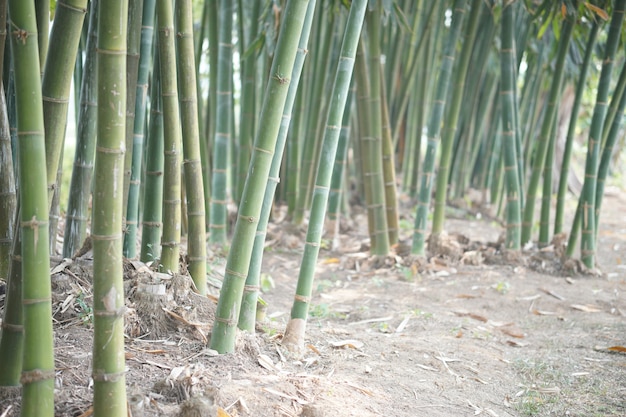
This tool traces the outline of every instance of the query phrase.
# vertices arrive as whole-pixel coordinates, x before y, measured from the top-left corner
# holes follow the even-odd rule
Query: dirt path
[[[300,258],[299,238],[274,225],[275,242],[266,252],[264,269],[276,286],[263,295],[269,304],[267,320],[259,324],[256,336],[241,336],[236,354],[217,356],[206,347],[215,303],[211,298],[200,299],[188,291],[186,281],[157,277],[138,264],[128,266],[129,314],[127,318],[127,382],[132,416],[348,416],[626,416],[626,355],[607,348],[626,345],[626,230],[625,199],[618,194],[607,199],[599,242],[599,263],[604,274],[600,277],[556,275],[535,270],[543,262],[549,271],[553,254],[534,252],[531,266],[435,262],[417,269],[400,256],[390,265],[377,269],[368,264],[367,253],[358,250],[366,240],[361,230],[342,240],[341,251],[322,250],[307,333],[307,348],[304,357],[291,359],[279,342],[289,315]],[[57,378],[57,416],[89,416],[92,395],[90,382],[91,338],[88,304],[90,292],[87,268],[77,263],[64,267],[55,276],[57,288],[55,310]],[[477,220],[449,220],[448,229],[482,242],[495,240],[500,228]],[[137,299],[138,291],[147,285],[145,280],[159,280],[168,290],[168,299]],[[0,417],[19,416],[19,399],[7,390],[0,392]],[[224,262],[213,260],[213,274],[217,278]],[[159,306],[151,310],[145,302]],[[363,225],[357,215],[354,223]]]

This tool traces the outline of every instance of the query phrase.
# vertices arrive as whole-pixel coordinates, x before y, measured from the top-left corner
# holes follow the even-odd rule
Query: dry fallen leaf
[[[608,347],[607,350],[610,351],[615,352],[626,353],[626,348],[622,346],[611,346],[613,347]]]
[[[270,371],[277,372],[281,371],[275,366],[273,362],[270,357],[264,354],[260,354],[257,359],[259,364],[266,369]]]
[[[590,305],[582,305],[574,304],[570,306],[574,309],[585,312],[592,313],[603,311],[601,309],[596,306]]]
[[[556,315],[557,313],[555,312],[545,311],[533,309],[532,312],[533,314],[538,315]]]
[[[556,387],[538,387],[540,388],[536,388],[533,390],[540,393],[549,394],[556,394],[560,393],[560,388]]]
[[[79,417],[88,417],[92,415],[93,413],[93,406],[90,406],[86,411],[79,415]],[[11,407],[12,406],[8,406],[10,407],[6,410],[9,411]]]
[[[340,263],[340,259],[338,258],[328,258],[321,261],[321,264],[338,264]]]
[[[487,322],[488,320],[487,318],[481,315],[473,313],[459,312],[455,312],[454,314],[461,317],[469,317],[482,322]]]
[[[357,341],[359,340],[355,340],[351,339],[353,340],[345,340],[334,342],[330,342],[330,345],[337,348],[345,348],[360,349],[364,346],[363,342]]]
[[[289,399],[295,401],[301,405],[305,405],[309,403],[309,402],[305,400],[298,397],[287,394],[274,389],[269,387],[263,387],[262,390],[269,393],[276,395],[283,398]]]
[[[306,347],[311,350],[318,355],[321,355],[321,353],[315,346],[311,344],[307,344]]]
[[[554,292],[554,291],[543,288],[540,288],[540,290],[553,297],[561,301],[565,300],[566,299],[562,296]]]
[[[231,415],[223,409],[220,407],[218,407],[217,412],[217,417],[231,417]]]
[[[501,331],[507,335],[508,335],[515,338],[521,339],[525,337],[524,334],[518,332],[513,329],[504,328],[500,328]]]

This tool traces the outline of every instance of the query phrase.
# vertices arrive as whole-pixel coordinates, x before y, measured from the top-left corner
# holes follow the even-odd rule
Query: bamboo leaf
[[[250,56],[254,53],[254,54],[258,54],[261,50],[265,44],[266,33],[263,30],[259,35],[249,46],[245,51],[241,58],[242,61],[246,60]]]
[[[551,21],[552,23],[552,18],[549,18],[543,23],[538,32],[537,38],[540,39],[542,38],[545,32],[550,25]]]
[[[603,9],[589,2],[584,2],[584,6],[604,20],[606,21],[610,18],[609,17],[608,13]]]
[[[407,32],[411,33],[411,27],[405,14],[400,7],[397,2],[393,3],[394,12],[397,18],[397,20],[401,28]]]

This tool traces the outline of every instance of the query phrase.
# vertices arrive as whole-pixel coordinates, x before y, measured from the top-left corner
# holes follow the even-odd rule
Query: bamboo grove
[[[7,290],[0,339],[0,386],[22,386],[22,416],[53,415],[54,364],[50,290],[50,256],[74,257],[85,244],[93,245],[94,325],[94,415],[125,415],[123,258],[136,258],[166,273],[177,274],[182,260],[201,296],[207,292],[207,247],[226,257],[226,268],[210,344],[219,353],[233,352],[237,330],[254,331],[266,230],[274,205],[285,206],[290,223],[307,228],[294,302],[283,342],[296,350],[302,348],[316,264],[323,236],[336,239],[342,217],[349,216],[354,203],[366,209],[371,256],[384,258],[392,254],[400,239],[400,200],[411,201],[409,248],[414,257],[437,256],[438,240],[446,234],[446,207],[450,201],[466,198],[470,190],[479,190],[484,204],[494,206],[506,235],[501,251],[516,255],[529,246],[547,246],[556,235],[568,236],[566,258],[579,258],[588,269],[596,268],[597,237],[604,191],[616,156],[624,147],[623,119],[626,96],[625,0],[203,0],[81,0],[34,1],[0,0],[0,66],[3,79],[0,106],[0,277]],[[63,170],[62,157],[70,142],[76,147],[72,171]],[[577,152],[585,162],[579,168],[582,185],[572,180]],[[64,177],[70,185],[67,196],[60,192]],[[76,125],[75,136],[67,135],[69,124]],[[67,117],[72,104],[76,118]]]

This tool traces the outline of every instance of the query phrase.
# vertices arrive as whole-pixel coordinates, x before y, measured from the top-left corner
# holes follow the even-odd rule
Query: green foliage
[[[75,300],[78,313],[78,317],[80,318],[82,323],[89,326],[93,325],[93,310],[90,301],[86,301],[87,296],[81,291],[78,295]]]

